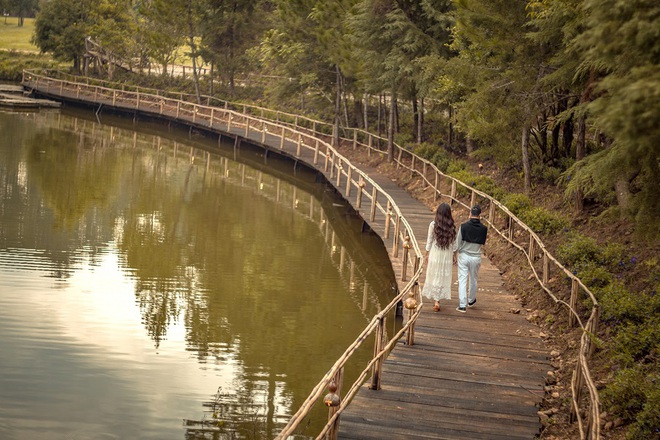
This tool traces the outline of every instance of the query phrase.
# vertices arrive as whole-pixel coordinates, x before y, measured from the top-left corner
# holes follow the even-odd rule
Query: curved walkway
[[[416,323],[414,345],[406,346],[403,337],[384,363],[380,391],[371,390],[364,385],[348,408],[341,415],[338,438],[353,439],[532,439],[541,429],[536,407],[543,397],[545,373],[551,368],[538,329],[525,320],[525,310],[513,314],[522,307],[504,287],[498,270],[484,257],[481,270],[477,305],[464,314],[456,312],[456,288],[453,301],[443,301],[441,312],[436,313],[425,307]],[[219,122],[209,131],[218,131],[237,139],[237,146],[242,138],[271,151],[289,156],[316,169],[335,185],[332,170],[315,160],[313,152],[290,140],[265,132],[259,133]],[[362,170],[391,196],[411,226],[416,239],[423,245],[429,223],[433,216],[431,210],[374,168],[363,166]],[[55,90],[40,90],[51,97],[83,102],[77,95],[69,96]],[[359,208],[356,201],[346,197],[368,223],[371,202]],[[403,265],[401,254],[395,255],[390,250],[390,257],[395,273],[400,273]],[[380,235],[387,247],[388,238],[382,222],[369,225]],[[460,213],[454,212],[457,222],[461,221]],[[406,282],[398,280],[400,289]]]

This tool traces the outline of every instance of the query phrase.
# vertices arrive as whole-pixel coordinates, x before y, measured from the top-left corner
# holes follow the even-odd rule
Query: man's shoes
[[[466,307],[460,307],[460,306],[456,308],[456,311],[463,313],[466,313]]]
[[[468,307],[471,307],[475,305],[477,301],[476,297],[473,301],[469,302],[468,303]]]

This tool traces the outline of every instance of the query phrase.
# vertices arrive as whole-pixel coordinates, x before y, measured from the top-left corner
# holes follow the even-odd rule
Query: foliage
[[[534,231],[538,233],[549,234],[553,234],[569,226],[570,222],[565,216],[559,213],[550,211],[541,207],[534,207],[522,212],[519,218]]]
[[[506,192],[496,184],[492,178],[482,175],[476,175],[467,169],[463,169],[458,171],[449,173],[453,177],[474,188],[487,194],[488,194],[497,199],[501,199]],[[459,185],[457,188],[457,193],[462,196],[468,195],[469,191],[464,187]]]
[[[23,69],[40,69],[55,68],[59,67],[59,63],[57,63],[50,57],[46,55],[27,53],[23,53],[11,51],[0,51],[0,80],[5,81],[19,82],[22,78]]]
[[[439,146],[428,143],[422,143],[415,147],[414,152],[416,154],[423,158],[428,160],[436,166],[441,172],[445,173],[451,162],[451,157],[445,149]]]
[[[510,193],[505,196],[501,201],[513,214],[519,217],[522,213],[526,211],[532,207],[532,202],[530,198],[526,195],[518,193]]]

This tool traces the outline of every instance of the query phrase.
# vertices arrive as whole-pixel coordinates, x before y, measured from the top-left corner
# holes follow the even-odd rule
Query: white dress
[[[426,250],[429,251],[428,264],[426,270],[426,277],[422,292],[423,296],[437,301],[441,299],[451,299],[452,266],[453,264],[453,246],[451,245],[445,249],[441,249],[434,238],[433,231],[435,223],[433,220],[429,226],[426,245]]]

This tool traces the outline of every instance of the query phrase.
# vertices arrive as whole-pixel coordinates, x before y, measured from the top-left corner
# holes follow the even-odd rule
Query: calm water
[[[315,182],[314,173],[294,168],[291,162],[269,156],[267,165],[260,151],[246,148],[237,151],[214,140],[201,139],[158,124],[125,120],[87,112],[64,110],[60,112],[16,113],[0,112],[0,439],[167,439],[202,438],[202,420],[238,438],[271,438],[380,307],[390,301],[394,279],[383,246],[374,236],[360,233],[360,223],[329,188]],[[373,347],[368,345],[357,360],[362,369]],[[327,413],[321,407],[319,419],[309,425],[316,428]]]

